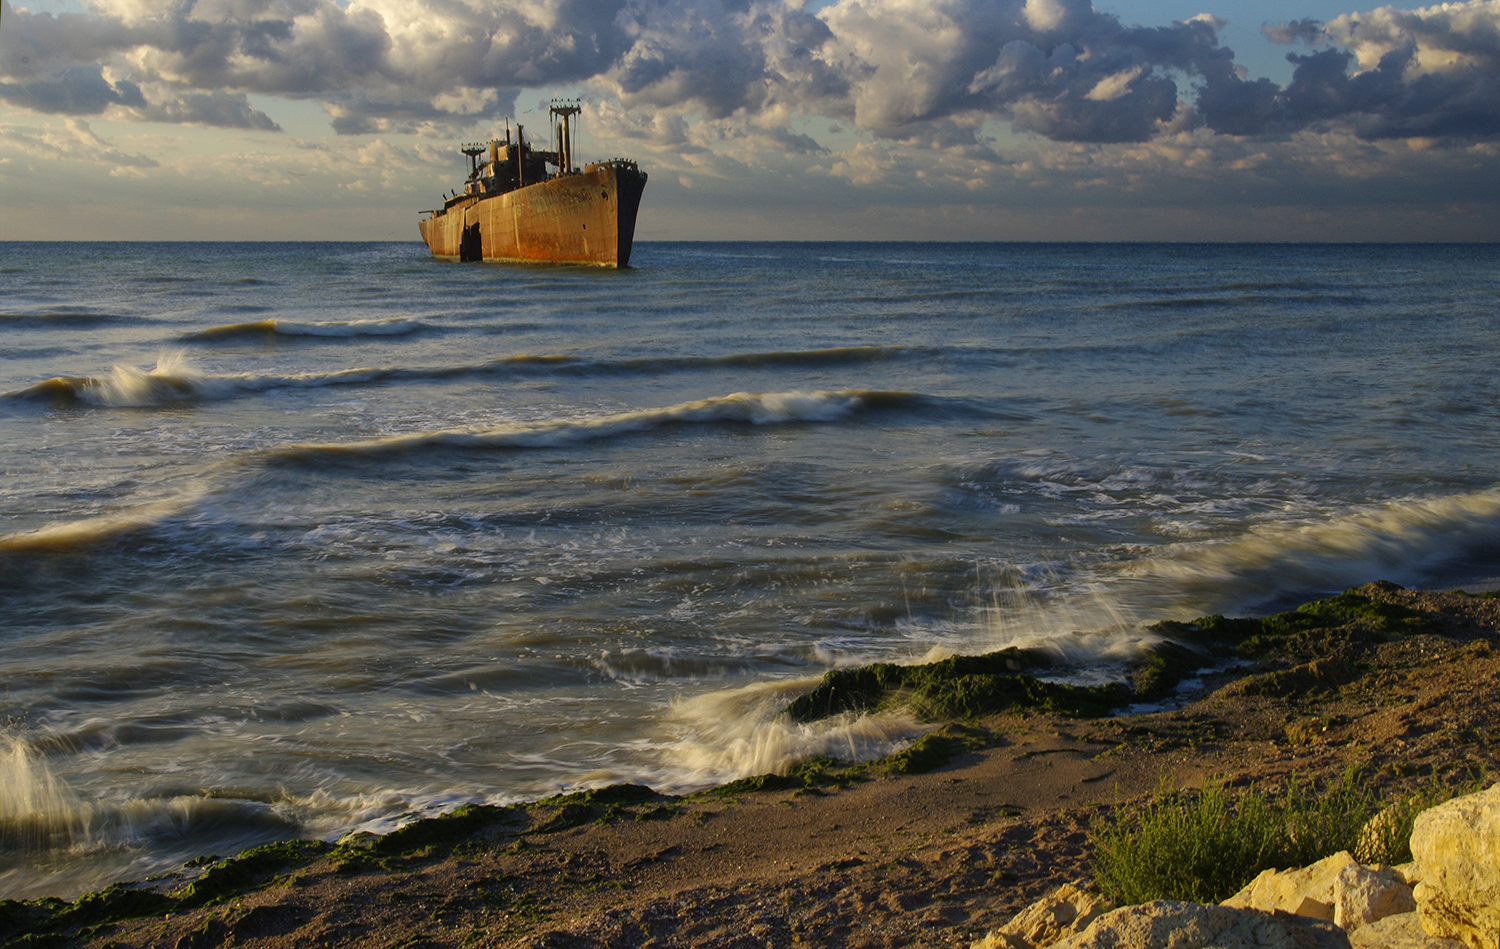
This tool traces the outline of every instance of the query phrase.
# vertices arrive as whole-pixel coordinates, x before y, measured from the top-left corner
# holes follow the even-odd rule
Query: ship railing
[[[633,160],[622,158],[609,158],[594,162],[590,162],[587,167],[594,167],[609,166],[619,170],[639,171],[637,163]]]

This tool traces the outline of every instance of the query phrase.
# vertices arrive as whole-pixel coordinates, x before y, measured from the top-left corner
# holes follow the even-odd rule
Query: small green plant
[[[1209,783],[1192,796],[1163,786],[1132,820],[1100,821],[1093,828],[1093,873],[1102,892],[1119,905],[1132,905],[1159,899],[1173,899],[1215,904],[1233,893],[1275,856],[1283,832],[1271,801],[1258,791],[1250,790],[1232,801],[1222,785]]]
[[[1303,867],[1345,849],[1363,863],[1401,863],[1410,859],[1409,842],[1412,822],[1420,811],[1480,785],[1476,780],[1454,787],[1435,777],[1426,787],[1385,802],[1356,769],[1351,768],[1337,781],[1325,787],[1292,779],[1279,794],[1269,795],[1253,787],[1232,796],[1220,783],[1206,783],[1194,793],[1163,786],[1147,804],[1129,814],[1117,808],[1114,817],[1098,820],[1093,827],[1093,873],[1102,892],[1122,906],[1165,898],[1215,904],[1236,893],[1263,870]]]

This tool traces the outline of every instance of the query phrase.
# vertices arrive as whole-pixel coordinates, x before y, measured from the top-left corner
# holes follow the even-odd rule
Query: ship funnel
[[[497,139],[491,139],[489,143],[489,159],[492,164],[498,163],[499,159],[499,143]]]

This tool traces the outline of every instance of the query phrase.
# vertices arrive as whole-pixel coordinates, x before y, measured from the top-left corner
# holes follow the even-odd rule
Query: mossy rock
[[[604,823],[626,816],[635,816],[634,807],[670,799],[645,785],[621,784],[542,799],[531,808],[555,808],[549,817],[534,829],[540,832],[554,832],[593,822]]]
[[[1201,667],[1207,655],[1237,655],[1251,659],[1274,657],[1299,665],[1333,655],[1359,657],[1381,640],[1428,631],[1430,619],[1416,610],[1378,598],[1378,594],[1395,585],[1378,582],[1262,619],[1207,615],[1189,623],[1163,620],[1150,628],[1164,637],[1128,673],[1129,685],[1077,686],[1040,680],[1034,673],[1057,668],[1058,658],[1045,649],[1008,649],[979,656],[959,656],[915,667],[884,663],[830,671],[814,689],[790,703],[784,711],[796,722],[813,721],[848,712],[869,713],[900,708],[926,721],[956,721],[1017,709],[1045,711],[1074,716],[1102,716],[1130,702],[1153,702],[1169,696],[1182,680]]]
[[[0,901],[0,945],[13,946],[70,945],[77,931],[125,920],[156,915],[170,911],[178,902],[173,898],[154,891],[116,884],[99,891],[86,894],[71,902],[55,898],[45,898],[29,902],[9,900]]]
[[[667,797],[647,786],[627,783],[565,794],[543,799],[536,803],[540,805],[560,805],[570,803],[575,803],[587,806],[614,805],[632,805],[656,801]]]
[[[70,905],[60,899],[52,898],[45,898],[33,901],[0,900],[0,944],[5,944],[12,936],[36,930],[40,924],[52,918],[58,910]]]
[[[1164,620],[1151,625],[1150,629],[1175,642],[1200,647],[1219,654],[1231,654],[1242,640],[1262,632],[1262,621],[1257,618],[1229,618],[1219,614],[1202,616],[1191,622]]]
[[[966,719],[1019,707],[1079,715],[1102,714],[1129,697],[1129,688],[1118,684],[1084,687],[1042,681],[1023,669],[1052,667],[1057,658],[1043,650],[1008,649],[980,656],[956,656],[929,664],[910,666],[882,663],[827,672],[817,687],[792,702],[784,711],[796,722],[814,721],[847,712],[869,713],[900,707],[927,721]]]
[[[474,804],[465,804],[450,812],[411,822],[369,842],[368,851],[377,856],[398,856],[420,851],[433,852],[431,848],[447,847],[471,837],[491,827],[518,820],[521,812],[517,808]]]
[[[1241,641],[1240,654],[1246,658],[1259,658],[1279,652],[1294,660],[1311,661],[1341,649],[1365,650],[1369,645],[1395,638],[1435,631],[1431,620],[1421,612],[1402,605],[1378,599],[1373,595],[1394,584],[1375,583],[1301,606],[1295,610],[1279,613],[1261,620],[1261,631]]]
[[[732,797],[744,794],[768,791],[813,791],[827,787],[844,787],[863,778],[868,769],[866,765],[845,766],[831,757],[818,756],[798,761],[784,774],[770,773],[743,778],[700,792],[694,796],[713,797]]]
[[[946,765],[954,758],[971,751],[975,751],[995,744],[995,737],[988,730],[959,723],[950,723],[919,738],[905,749],[881,760],[876,766],[879,771],[891,775],[899,775],[928,773]]]
[[[1198,650],[1171,640],[1165,640],[1152,646],[1143,661],[1137,664],[1129,676],[1133,700],[1137,702],[1154,702],[1165,698],[1174,692],[1183,679],[1195,673],[1203,664],[1205,656]]]
[[[273,843],[245,850],[237,856],[214,864],[198,879],[172,892],[169,897],[177,902],[177,907],[183,909],[213,904],[229,897],[249,890],[290,867],[306,866],[335,848],[331,844],[313,840],[293,840]],[[166,906],[159,911],[166,911],[172,907]]]

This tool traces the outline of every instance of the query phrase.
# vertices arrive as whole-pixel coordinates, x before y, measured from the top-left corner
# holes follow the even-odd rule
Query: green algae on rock
[[[201,877],[167,894],[146,887],[117,884],[71,901],[49,898],[27,902],[0,900],[0,945],[71,945],[77,937],[125,920],[164,915],[212,905],[260,887],[286,869],[304,866],[336,848],[331,844],[315,841],[298,840],[277,842],[249,849],[237,856],[214,863]]]
[[[1034,710],[1078,717],[1107,715],[1128,703],[1158,701],[1170,695],[1183,680],[1215,656],[1260,659],[1275,656],[1302,663],[1325,661],[1329,655],[1358,655],[1369,642],[1426,631],[1430,623],[1419,611],[1379,599],[1377,594],[1398,588],[1393,583],[1377,582],[1261,619],[1206,616],[1189,623],[1162,620],[1149,628],[1161,636],[1126,673],[1126,681],[1097,685],[1074,685],[1038,678],[1036,672],[1063,672],[1059,659],[1047,650],[1010,648],[978,656],[956,656],[923,665],[876,664],[829,671],[814,689],[790,703],[784,711],[795,721],[808,722],[847,712],[871,713],[900,708],[925,721],[963,720],[1013,710]],[[1318,681],[1347,681],[1354,671],[1342,667],[1313,670]]]
[[[1022,669],[1051,666],[1054,657],[1041,650],[1008,649],[980,656],[955,656],[929,664],[909,666],[885,663],[829,671],[817,687],[790,703],[785,711],[795,722],[813,721],[846,712],[875,712],[902,707],[926,721],[972,718],[1017,707],[1078,715],[1101,714],[1129,699],[1130,689],[1119,682],[1101,686],[1074,686],[1041,680]]]

